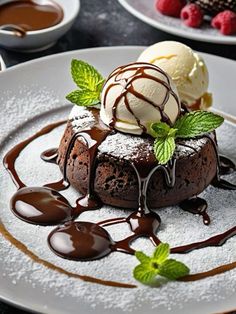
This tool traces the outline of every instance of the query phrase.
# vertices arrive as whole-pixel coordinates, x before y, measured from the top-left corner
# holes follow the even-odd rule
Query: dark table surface
[[[56,53],[84,48],[104,46],[133,45],[149,45],[159,41],[168,40],[175,40],[180,41],[188,45],[192,48],[196,50],[213,54],[236,60],[236,46],[203,43],[171,35],[153,28],[134,17],[130,14],[119,4],[117,0],[81,0],[81,9],[78,17],[73,27],[65,36],[60,39],[54,47],[42,52],[28,54],[16,52],[7,51],[0,47],[0,52],[7,66],[12,66],[29,60]],[[23,314],[28,312],[20,310],[13,307],[0,302],[0,314]]]

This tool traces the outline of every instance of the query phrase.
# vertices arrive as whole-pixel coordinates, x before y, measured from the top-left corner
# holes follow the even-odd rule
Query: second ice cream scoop
[[[142,53],[138,59],[138,62],[148,62],[158,66],[168,73],[176,85],[181,101],[183,102],[192,109],[205,109],[211,106],[212,100],[211,94],[206,91],[208,90],[209,78],[208,71],[204,61],[197,53],[193,52],[191,48],[181,43],[173,41],[163,41],[155,44],[149,47]]]

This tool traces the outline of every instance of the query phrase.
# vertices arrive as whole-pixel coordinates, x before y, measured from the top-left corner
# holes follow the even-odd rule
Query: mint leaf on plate
[[[140,264],[134,268],[133,273],[134,278],[140,282],[144,284],[149,285],[153,282],[155,278],[158,273],[158,270],[155,269],[144,264]]]
[[[141,262],[139,263],[149,263],[151,260],[151,258],[142,252],[140,251],[136,251],[135,254],[136,258]]]
[[[163,263],[168,257],[170,253],[170,251],[169,244],[165,243],[162,243],[158,245],[153,254],[153,259],[155,259],[155,261],[159,264]]]
[[[170,280],[176,280],[189,274],[189,269],[186,265],[181,262],[172,259],[168,259],[170,251],[169,244],[165,243],[162,243],[158,245],[153,254],[152,257],[147,256],[147,255],[140,251],[135,253],[136,258],[139,260],[140,264],[135,267],[133,271],[133,275],[135,279],[142,283],[146,285],[153,285],[161,282],[159,277],[163,277]]]
[[[189,269],[186,265],[181,262],[177,261],[173,259],[168,259],[161,264],[159,268],[159,275],[164,277],[170,280],[176,280],[189,274]]]

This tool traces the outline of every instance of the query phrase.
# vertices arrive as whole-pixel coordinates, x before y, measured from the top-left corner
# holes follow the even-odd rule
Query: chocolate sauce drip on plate
[[[52,148],[47,150],[42,153],[41,154],[40,156],[43,161],[51,163],[57,164],[58,152],[58,148]]]
[[[220,160],[220,175],[226,175],[232,173],[236,170],[236,166],[233,161],[228,158],[224,156],[221,155],[219,156]]]
[[[211,142],[214,148],[216,154],[217,160],[217,170],[216,175],[212,182],[211,183],[212,186],[223,189],[228,190],[236,190],[236,185],[233,184],[225,180],[220,177],[221,174],[228,174],[234,171],[236,167],[234,163],[229,159],[225,157],[218,154],[218,149],[217,145],[216,140],[213,135],[208,134],[204,136],[207,137]],[[206,211],[207,209],[207,203],[205,200],[198,197],[196,197],[184,201],[179,204],[179,205],[182,209],[191,213],[200,215],[203,217],[203,221],[205,225],[209,225],[210,223],[210,218]],[[188,147],[186,144],[180,142],[180,143],[177,144],[182,145]]]
[[[195,197],[184,201],[179,204],[180,208],[184,210],[185,211],[202,216],[204,224],[207,225],[211,224],[210,223],[210,218],[206,211],[208,206],[206,201],[204,199],[197,197]]]
[[[225,170],[228,174],[236,168],[234,162],[229,159],[219,155],[218,150],[217,144],[215,139],[209,134],[208,134],[204,136],[206,137],[211,141],[215,151],[217,159],[217,171],[216,175],[211,184],[215,187],[227,190],[236,190],[236,185],[229,182],[221,178],[220,175],[222,171],[224,172]]]
[[[229,182],[221,178],[219,179],[215,178],[212,182],[211,185],[217,188],[218,188],[226,190],[236,190],[236,185]]]
[[[43,152],[42,152],[40,156],[43,161],[54,164],[57,164],[58,153],[58,149],[56,148],[51,148],[53,149],[49,149]],[[45,184],[44,186],[54,190],[59,191],[67,189],[70,185],[67,180],[62,179],[56,182]]]
[[[7,3],[0,5],[0,25],[6,25],[10,24],[15,25],[21,27],[26,31],[32,31],[39,30],[54,26],[61,22],[63,18],[64,14],[62,9],[59,4],[53,1],[49,0],[44,1],[40,0],[35,1],[29,0],[23,0],[19,1],[11,1]]]
[[[17,189],[19,189],[23,187],[25,187],[25,185],[21,180],[19,177],[15,168],[15,162],[22,150],[35,139],[50,132],[54,129],[66,123],[66,119],[65,120],[54,123],[53,123],[43,128],[32,136],[25,140],[21,142],[11,149],[5,156],[3,160],[4,166],[9,173],[11,177],[14,184],[16,185]]]
[[[181,281],[187,282],[200,280],[214,276],[221,274],[234,269],[236,268],[236,262],[234,262],[229,264],[228,264],[217,267],[208,271],[195,274],[191,274],[185,277],[182,277],[182,278],[178,280]]]
[[[234,227],[221,234],[219,234],[210,238],[206,240],[201,241],[194,243],[189,244],[177,247],[171,249],[171,253],[188,253],[194,250],[199,249],[206,247],[213,246],[222,246],[227,240],[236,235],[236,226],[234,226]]]

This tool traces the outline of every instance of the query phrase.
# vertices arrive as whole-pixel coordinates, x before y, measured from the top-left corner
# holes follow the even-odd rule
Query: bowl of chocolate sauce
[[[80,6],[80,0],[4,0],[0,0],[0,45],[11,50],[19,50],[29,52],[33,52],[46,49],[54,45],[58,39],[66,33],[71,27],[78,14]]]

